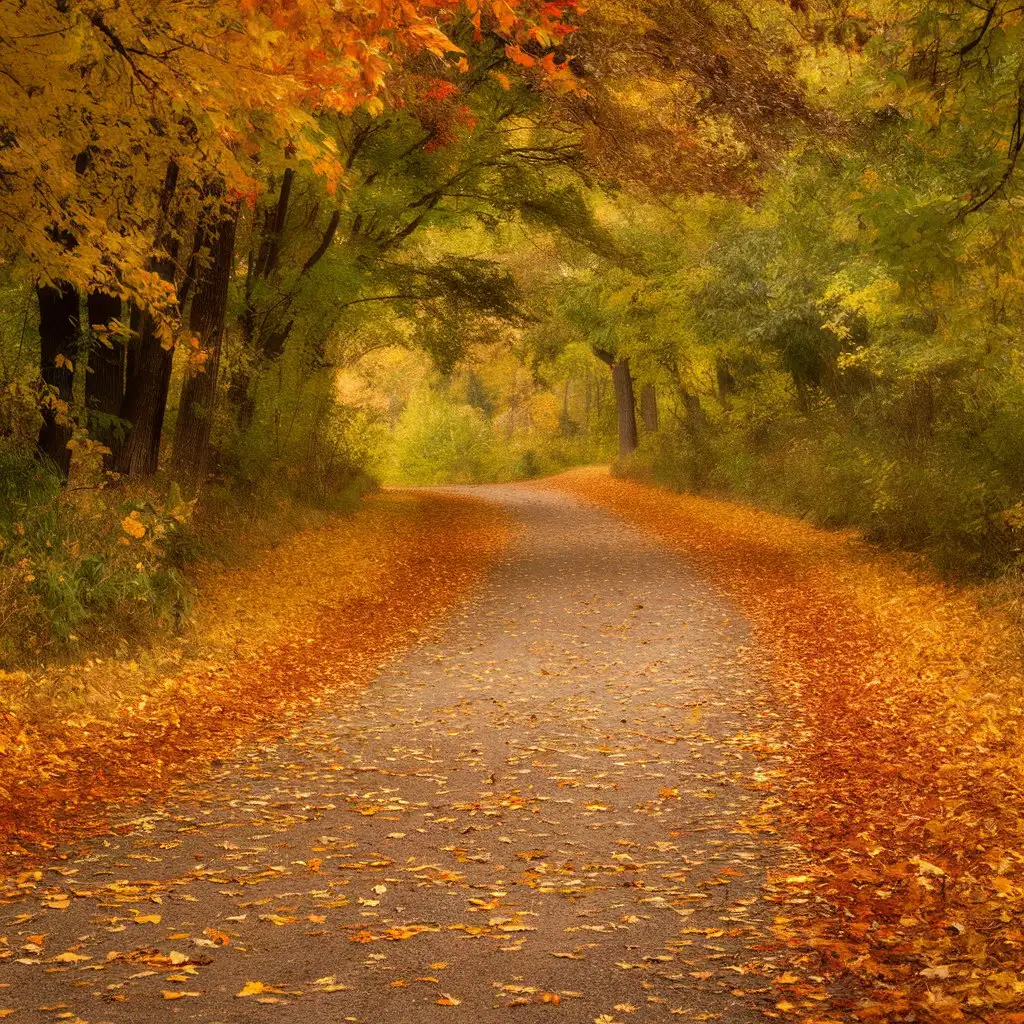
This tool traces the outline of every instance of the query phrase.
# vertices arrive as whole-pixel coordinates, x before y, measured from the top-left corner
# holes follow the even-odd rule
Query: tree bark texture
[[[207,357],[201,369],[187,375],[183,386],[175,432],[172,462],[176,474],[190,486],[201,482],[206,472],[212,424],[216,401],[218,375],[233,262],[238,212],[224,205],[211,242],[210,260],[198,276],[190,313],[190,328]]]
[[[122,341],[99,331],[109,332],[122,315],[122,303],[120,298],[100,292],[91,292],[87,297],[88,321],[92,334],[85,385],[85,401],[89,416],[90,435],[115,452],[120,434],[112,421],[119,414],[124,395],[126,364],[126,350]],[[112,466],[113,455],[106,458]]]
[[[117,472],[130,477],[151,476],[158,468],[160,443],[173,361],[173,346],[165,347],[151,313],[142,310],[136,321],[138,337],[132,344],[125,394],[119,416],[130,424],[123,444],[119,446],[114,463]],[[168,167],[160,202],[162,223],[157,235],[156,248],[160,254],[151,260],[151,267],[165,281],[174,282],[179,245],[176,233],[169,223],[169,212],[177,185],[178,169],[173,161]]]
[[[59,402],[70,404],[73,398],[74,362],[77,358],[80,336],[80,297],[76,288],[68,282],[60,282],[56,285],[38,286],[40,353],[40,371],[43,382],[52,391]],[[72,429],[66,413],[46,405],[43,409],[43,422],[37,440],[38,455],[51,461],[63,478],[67,478],[70,468],[71,454],[67,447],[72,435]]]
[[[288,169],[284,175],[276,206],[265,214],[258,244],[252,246],[244,309],[240,318],[243,346],[251,361],[250,365],[235,368],[228,388],[227,399],[234,412],[236,421],[243,431],[250,426],[255,416],[256,406],[251,391],[254,378],[266,365],[279,359],[284,352],[295,325],[295,319],[290,313],[300,287],[295,283],[274,302],[271,310],[260,311],[256,288],[259,282],[273,280],[279,267],[282,249],[288,237],[289,208],[295,171]],[[300,280],[306,277],[328,252],[336,236],[341,216],[340,210],[334,210],[319,243],[302,265],[299,275]],[[254,241],[257,228],[253,225]]]
[[[641,410],[641,417],[646,431],[652,433],[657,432],[659,428],[659,413],[655,385],[648,383],[642,387],[640,404]]]
[[[619,453],[621,458],[627,456],[637,449],[638,437],[633,384],[628,356],[616,360],[612,367],[612,371],[618,417]]]
[[[638,436],[636,416],[636,406],[631,372],[628,357],[617,357],[610,352],[596,346],[592,346],[593,353],[611,369],[617,409],[619,452],[620,457],[625,457],[635,451],[638,445]]]

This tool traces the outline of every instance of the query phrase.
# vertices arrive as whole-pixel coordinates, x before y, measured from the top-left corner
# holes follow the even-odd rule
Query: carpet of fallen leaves
[[[24,863],[56,843],[108,828],[108,806],[158,798],[182,779],[200,774],[242,740],[286,729],[291,718],[316,706],[333,686],[368,680],[384,663],[466,593],[506,544],[508,532],[499,509],[469,498],[439,494],[384,493],[367,500],[360,511],[329,526],[297,534],[246,567],[222,573],[208,567],[201,582],[196,627],[175,646],[139,653],[135,661],[99,660],[32,673],[0,674],[0,870]],[[315,645],[318,657],[309,659],[309,644]]]
[[[765,684],[746,667],[750,631],[731,603],[694,577],[680,558],[600,509],[533,486],[507,485],[473,492],[500,504],[517,527],[517,540],[479,588],[365,687],[340,686],[275,733],[243,745],[166,800],[131,811],[132,821],[0,882],[0,1017],[37,1024],[60,1018],[78,1024],[346,1021],[380,1024],[505,1019],[576,1024],[685,1021],[745,1024],[786,1017],[788,1005],[827,999],[815,958],[792,952],[771,933],[773,906],[765,901],[765,877],[777,864],[777,840],[761,810],[764,771],[751,748],[752,708]],[[314,644],[303,648],[309,671],[321,660]]]
[[[766,658],[772,702],[762,710],[769,724],[758,744],[774,778],[765,805],[795,851],[795,861],[770,879],[780,905],[774,927],[795,951],[808,950],[821,957],[835,986],[848,982],[872,994],[859,1002],[853,1016],[863,1021],[984,1021],[988,1024],[1024,1023],[1024,728],[1022,669],[1018,642],[1008,621],[968,593],[934,582],[899,558],[880,554],[854,538],[735,504],[672,493],[612,478],[606,471],[584,470],[558,477],[550,485],[614,511],[684,554],[694,568],[733,599],[749,619]],[[829,1019],[828,1012],[800,1007],[798,991],[788,1009],[795,1015]]]

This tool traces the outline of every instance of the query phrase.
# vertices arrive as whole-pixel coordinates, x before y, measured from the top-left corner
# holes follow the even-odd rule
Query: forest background
[[[326,10],[312,0],[0,2],[0,659],[9,666],[123,646],[188,620],[191,567],[198,558],[232,560],[351,505],[378,483],[415,484],[522,479],[578,464],[616,460],[619,470],[692,491],[738,497],[924,555],[945,573],[1016,583],[1024,534],[1024,377],[1019,340],[1024,290],[1019,248],[1024,199],[1016,169],[1024,140],[1024,39],[1017,5],[909,0],[734,2],[596,0],[376,3]]]

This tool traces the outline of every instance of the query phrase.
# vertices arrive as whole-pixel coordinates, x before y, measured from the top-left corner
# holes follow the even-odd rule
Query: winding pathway
[[[334,695],[278,744],[242,750],[174,802],[135,820],[125,834],[91,841],[55,865],[31,894],[0,897],[0,930],[15,955],[0,964],[0,1008],[14,1008],[13,1024],[58,1020],[144,1024],[155,1021],[407,1024],[453,1021],[586,1022],[761,1021],[779,1000],[786,959],[771,938],[763,885],[774,853],[759,824],[758,768],[743,739],[756,676],[745,668],[747,635],[740,616],[675,558],[607,514],[541,488],[518,485],[475,489],[479,496],[502,503],[522,526],[505,562],[445,626],[386,668],[370,688]]]

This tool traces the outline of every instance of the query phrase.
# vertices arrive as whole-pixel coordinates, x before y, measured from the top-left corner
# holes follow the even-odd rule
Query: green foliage
[[[488,423],[478,411],[470,406],[455,403],[445,395],[430,390],[413,397],[399,419],[393,434],[390,476],[397,482],[420,485],[479,482],[495,478],[499,474],[492,434]]]
[[[490,416],[477,405],[462,401],[453,387],[427,380],[412,393],[393,428],[378,435],[380,449],[376,463],[378,473],[387,483],[404,485],[473,484],[530,479],[558,472],[566,468],[606,458],[610,447],[604,437],[594,438],[578,432],[566,437],[557,418],[545,424],[525,419],[517,426],[507,413]],[[479,399],[484,389],[477,374],[471,372],[465,379]],[[554,396],[541,385],[532,397],[542,405]],[[488,396],[487,401],[493,410],[496,401]]]
[[[1024,319],[1024,265],[1021,261],[1022,39],[1020,19],[1004,5],[942,12],[923,2],[880,11],[870,4],[847,24],[842,13],[820,14],[820,47],[806,55],[806,75],[842,121],[842,131],[798,145],[751,204],[709,197],[648,207],[626,199],[610,226],[626,259],[574,271],[554,310],[559,322],[571,335],[630,358],[636,381],[656,384],[664,411],[660,435],[646,438],[623,469],[689,489],[738,496],[831,526],[856,527],[874,541],[924,553],[945,572],[980,576],[1012,569],[1019,559],[1024,491],[1024,378],[1019,353],[1019,325]]]
[[[187,588],[183,576],[182,541],[191,509],[174,487],[163,497],[151,491],[110,491],[97,486],[64,492],[58,479],[48,468],[5,439],[0,442],[0,662],[69,655],[83,649],[110,648],[142,637],[155,629],[172,628],[187,611]]]
[[[892,405],[886,410],[865,403],[854,420],[834,405],[825,404],[804,415],[794,408],[780,412],[767,423],[738,413],[722,416],[700,430],[667,431],[645,442],[621,470],[690,491],[731,495],[830,527],[857,527],[870,541],[924,553],[943,571],[956,576],[989,575],[1014,563],[1022,543],[1020,447],[1024,418],[1021,408],[993,407],[988,429],[978,434],[977,410],[948,410],[948,418],[930,427],[925,437],[895,433]],[[913,420],[913,412],[904,405],[901,412],[905,422]]]

